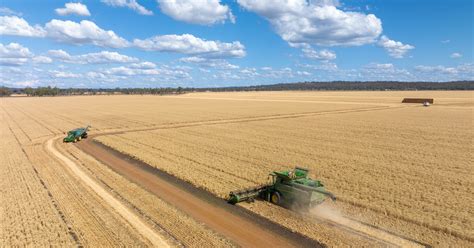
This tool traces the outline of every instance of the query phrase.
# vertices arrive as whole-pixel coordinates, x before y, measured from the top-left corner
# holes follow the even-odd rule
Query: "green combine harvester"
[[[324,202],[328,197],[336,201],[336,197],[331,193],[325,190],[324,186],[320,181],[309,178],[308,175],[309,170],[307,169],[297,167],[292,171],[288,171],[274,172],[268,175],[271,181],[269,184],[256,187],[236,192],[231,192],[227,201],[231,204],[235,204],[243,201],[252,202],[257,198],[259,198],[290,209],[307,211],[312,207]]]
[[[81,140],[83,138],[87,138],[88,135],[87,132],[90,126],[88,126],[84,128],[79,128],[72,130],[68,132],[66,137],[63,140],[64,143],[74,142],[74,143]]]

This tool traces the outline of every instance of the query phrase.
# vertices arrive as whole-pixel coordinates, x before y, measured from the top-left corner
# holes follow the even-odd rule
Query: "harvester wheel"
[[[273,192],[271,196],[271,199],[270,199],[273,204],[279,205],[281,201],[281,197],[279,192]]]
[[[80,136],[77,138],[79,142],[81,140],[81,136]]]

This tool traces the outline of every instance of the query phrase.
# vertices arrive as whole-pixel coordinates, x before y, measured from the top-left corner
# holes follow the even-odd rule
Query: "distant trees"
[[[32,96],[47,96],[70,95],[110,95],[115,94],[138,95],[158,95],[181,94],[189,92],[197,92],[212,91],[216,92],[235,91],[265,91],[304,90],[308,91],[327,90],[325,91],[350,90],[383,91],[388,90],[474,90],[474,81],[433,82],[399,82],[381,81],[359,82],[333,81],[335,82],[307,82],[289,83],[266,85],[244,86],[213,88],[185,88],[181,87],[173,88],[110,88],[103,89],[71,88],[62,89],[55,87],[41,87],[35,88],[27,87],[23,89],[19,88],[12,88],[0,87],[0,96],[9,96],[12,92],[21,94],[22,93]]]
[[[12,93],[9,88],[5,87],[0,87],[0,97],[10,96]]]
[[[181,87],[175,88],[130,88],[96,89],[80,89],[70,88],[62,89],[55,87],[41,87],[35,88],[27,87],[19,91],[30,96],[47,96],[70,95],[103,95],[116,94],[139,95],[153,95],[176,94],[183,94],[187,90]]]
[[[29,96],[56,96],[60,94],[62,90],[56,87],[51,88],[53,87],[47,86],[49,87],[42,87],[34,88],[28,87],[24,89],[24,93],[28,95]]]
[[[205,88],[195,89],[198,91],[271,91],[298,90],[329,90],[333,91],[342,90],[362,90],[373,91],[396,90],[474,90],[474,81],[464,81],[442,82],[408,82],[386,81],[355,82],[343,81],[334,81],[332,82],[310,82],[288,83],[265,85],[235,87],[213,88]]]

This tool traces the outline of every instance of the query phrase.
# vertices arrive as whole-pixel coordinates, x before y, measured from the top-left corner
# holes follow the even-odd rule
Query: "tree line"
[[[0,87],[0,96],[8,96],[12,94],[25,94],[28,96],[55,96],[78,95],[106,95],[115,94],[138,95],[158,95],[181,94],[189,92],[201,92],[210,91],[214,92],[237,91],[290,91],[294,90],[315,91],[321,90],[328,91],[348,90],[353,91],[362,91],[407,90],[474,90],[474,81],[431,82],[414,82],[380,81],[360,82],[335,81],[331,82],[308,82],[288,83],[264,85],[228,87],[210,88],[184,88],[180,87],[174,88],[170,87],[164,88],[72,88],[42,87],[33,88],[29,87],[23,88],[14,88]]]
[[[340,90],[345,91],[373,91],[396,90],[406,91],[409,90],[474,90],[474,81],[463,81],[441,82],[409,82],[387,81],[354,82],[342,81],[334,81],[332,82],[308,82],[288,83],[264,85],[234,87],[212,88],[202,88],[197,90],[200,91],[265,91],[310,90],[308,91],[315,90],[336,91]]]

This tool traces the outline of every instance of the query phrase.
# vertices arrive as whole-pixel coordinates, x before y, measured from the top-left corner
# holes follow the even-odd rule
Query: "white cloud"
[[[63,16],[73,14],[81,16],[89,16],[91,15],[86,5],[85,5],[81,3],[74,3],[70,2],[65,4],[65,8],[59,8],[55,9],[55,12],[59,15]]]
[[[310,44],[329,46],[343,45],[348,46],[361,45],[371,43],[375,41],[382,31],[382,25],[380,20],[374,14],[366,14],[355,12],[347,12],[337,9],[338,1],[316,1],[296,0],[292,1],[278,0],[262,0],[258,1],[250,0],[238,0],[238,3],[246,9],[256,13],[264,17],[269,21],[280,36],[292,46],[298,46]]]
[[[448,39],[446,40],[442,40],[441,43],[446,44],[450,42],[450,40]]]
[[[175,68],[170,68],[166,66],[159,68],[148,69],[135,68],[124,66],[119,66],[121,67],[116,67],[105,70],[103,74],[108,75],[122,77],[137,77],[159,76],[164,78],[162,79],[167,79],[171,80],[178,79],[187,79],[191,78],[188,72]]]
[[[155,64],[151,62],[145,61],[146,62],[134,63],[130,65],[131,68],[142,69],[152,69],[156,68],[156,64]]]
[[[155,36],[144,40],[136,39],[132,43],[139,48],[147,51],[170,52],[187,54],[198,55],[208,57],[220,58],[231,57],[245,57],[245,48],[240,42],[236,41],[230,43],[226,43],[218,41],[211,41],[202,39],[189,34],[185,34],[181,35],[169,35]]]
[[[9,16],[13,15],[17,16],[21,16],[22,14],[21,12],[17,12],[6,7],[0,7],[0,15],[7,15]]]
[[[190,63],[197,64],[204,67],[210,67],[218,69],[238,69],[239,67],[238,65],[234,65],[223,59],[211,59],[199,57],[188,57],[184,58],[181,58],[180,61],[186,63]]]
[[[456,74],[459,72],[458,68],[454,67],[448,67],[440,65],[436,66],[428,66],[420,65],[415,67],[415,70],[426,73],[435,73],[452,74]]]
[[[453,53],[449,56],[452,58],[456,59],[457,58],[461,58],[462,56],[462,54],[456,52],[454,53]]]
[[[50,57],[44,56],[35,56],[37,57],[33,57],[32,61],[34,62],[32,63],[43,64],[48,64],[53,62],[53,61]]]
[[[103,51],[95,53],[90,53],[79,55],[73,56],[66,52],[62,50],[49,50],[48,53],[51,57],[58,59],[64,62],[72,63],[85,64],[90,64],[113,63],[126,63],[137,62],[139,59],[132,57],[115,52]]]
[[[391,40],[387,37],[385,35],[380,38],[378,45],[384,48],[388,52],[391,57],[398,58],[403,58],[406,53],[410,50],[415,48],[414,46],[406,44],[403,44],[402,42]]]
[[[307,68],[314,70],[327,71],[335,71],[339,70],[337,64],[328,61],[324,61],[321,63],[316,65],[314,64],[306,64],[300,65],[300,67]]]
[[[50,75],[55,78],[78,78],[82,76],[79,74],[68,72],[53,70],[48,72],[50,73]]]
[[[193,24],[210,25],[220,22],[224,22],[227,18],[233,23],[235,22],[235,18],[232,13],[230,8],[226,5],[222,5],[219,0],[157,0],[163,13],[173,18],[173,19]]]
[[[368,65],[364,68],[371,69],[381,69],[383,70],[394,69],[394,65],[390,63],[378,64],[380,63],[372,63]]]
[[[102,2],[110,6],[117,7],[126,7],[131,9],[142,15],[153,15],[153,12],[147,9],[138,3],[137,2],[136,0],[102,0]]]
[[[49,50],[48,53],[51,57],[61,60],[66,61],[72,60],[72,58],[70,54],[69,54],[63,50]]]
[[[11,43],[7,45],[4,45],[0,43],[0,65],[15,66],[17,66],[22,65],[28,62],[28,59],[32,57],[33,55],[34,54],[29,51],[29,49],[17,43]]]
[[[304,48],[302,49],[304,57],[311,58],[309,59],[326,60],[332,60],[336,59],[336,54],[332,51],[325,49],[318,51],[315,50],[309,47],[310,48]]]
[[[308,76],[312,75],[312,74],[306,71],[297,71],[296,74],[300,76]]]
[[[129,42],[122,38],[116,35],[113,31],[109,30],[104,30],[99,27],[93,22],[86,20],[84,20],[79,23],[71,21],[65,21],[53,19],[45,25],[45,29],[47,32],[47,36],[61,42],[76,44],[93,44],[99,46],[117,48],[123,48],[128,46]]]
[[[12,35],[16,36],[35,37],[42,37],[46,34],[43,28],[37,25],[33,27],[29,25],[27,21],[22,18],[15,16],[0,16],[0,35]]]
[[[431,66],[419,65],[414,67],[415,71],[418,72],[417,76],[423,80],[438,81],[461,80],[474,80],[474,64],[470,63],[463,64],[456,66],[447,66],[441,65]]]

